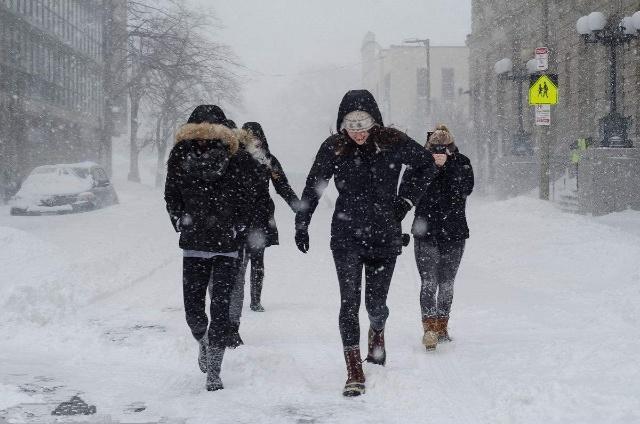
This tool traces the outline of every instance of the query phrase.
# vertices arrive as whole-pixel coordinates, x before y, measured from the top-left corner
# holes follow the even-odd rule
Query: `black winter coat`
[[[339,194],[337,199],[332,221],[330,246],[332,250],[359,250],[375,256],[391,256],[400,254],[402,247],[401,224],[394,216],[394,204],[398,197],[397,193],[399,177],[403,164],[413,168],[412,176],[403,181],[399,195],[417,204],[436,170],[432,158],[425,149],[405,134],[393,128],[373,127],[365,144],[358,146],[348,135],[341,133],[332,135],[321,145],[307,179],[301,199],[301,209],[296,216],[296,228],[307,229],[320,197],[330,178],[334,176],[334,181]],[[350,112],[341,110],[341,115]],[[375,112],[370,115],[380,117]]]
[[[176,143],[170,154],[165,187],[165,198],[169,215],[174,228],[181,233],[179,244],[182,249],[216,252],[231,252],[239,250],[244,241],[246,230],[252,223],[251,209],[256,201],[255,184],[250,175],[254,175],[255,163],[248,153],[238,150],[238,138],[232,130],[221,124],[200,123],[183,125],[176,137]],[[207,140],[204,147],[199,144],[197,140]]]
[[[414,221],[412,227],[412,234],[417,238],[428,238],[432,237],[444,241],[460,241],[469,238],[469,230],[466,219],[466,199],[472,192],[474,185],[474,177],[470,160],[462,154],[456,151],[453,155],[449,156],[443,167],[439,169],[435,177],[416,208]],[[405,178],[411,178],[412,170],[405,173]]]
[[[255,173],[257,203],[252,207],[254,212],[254,217],[249,234],[248,245],[251,248],[261,248],[279,244],[278,232],[274,215],[275,207],[273,200],[270,195],[269,188],[269,182],[272,182],[277,193],[284,199],[295,213],[297,210],[297,206],[299,201],[297,196],[291,187],[280,163],[274,156],[267,152],[262,163],[258,162]]]

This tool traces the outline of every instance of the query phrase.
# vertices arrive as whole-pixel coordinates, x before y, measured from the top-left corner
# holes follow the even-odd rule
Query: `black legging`
[[[210,346],[220,348],[226,345],[225,337],[228,324],[229,305],[232,288],[236,279],[240,260],[223,256],[214,256],[213,258],[183,257],[183,291],[186,320],[194,337],[199,340],[208,332]],[[206,311],[206,297],[208,285],[211,299],[210,308],[210,326]]]
[[[414,241],[415,258],[418,270],[422,280],[420,296],[421,309],[423,317],[449,317],[453,298],[454,283],[464,250],[466,240],[458,241],[441,241],[431,238],[423,239],[417,237]]]
[[[340,287],[341,303],[339,318],[339,325],[343,346],[350,347],[359,345],[360,339],[360,329],[358,316],[361,302],[362,272],[363,266],[365,270],[365,305],[369,316],[371,327],[377,330],[383,329],[389,312],[386,301],[397,257],[371,257],[357,252],[333,250],[333,255]]]

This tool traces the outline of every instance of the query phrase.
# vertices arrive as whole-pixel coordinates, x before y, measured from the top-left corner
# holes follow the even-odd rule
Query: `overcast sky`
[[[307,119],[290,115],[307,111],[307,115],[317,115],[317,104],[334,109],[317,128],[327,131],[342,95],[349,88],[360,88],[360,48],[364,35],[369,31],[375,32],[377,41],[384,47],[402,43],[403,39],[415,37],[430,38],[433,45],[464,45],[466,35],[470,32],[470,0],[206,0],[190,0],[203,9],[211,8],[224,27],[214,35],[231,46],[242,64],[248,68],[245,80],[243,111],[234,111],[232,118],[240,123],[249,119],[262,122],[269,139],[271,134],[277,134],[283,148],[295,159],[307,153],[290,144],[286,137],[291,131],[286,124],[292,119]],[[329,78],[335,78],[335,83],[327,86],[326,81],[315,84],[324,88],[324,99],[300,93],[300,102],[304,98],[308,105],[283,104],[283,97],[287,103],[297,101],[291,94],[283,95],[283,91],[298,87],[314,86],[313,80],[327,78],[327,72],[309,73],[310,69],[321,68],[339,68],[341,73]],[[317,134],[320,143],[326,134]],[[301,77],[308,86],[301,85]],[[305,127],[316,129],[311,124]]]

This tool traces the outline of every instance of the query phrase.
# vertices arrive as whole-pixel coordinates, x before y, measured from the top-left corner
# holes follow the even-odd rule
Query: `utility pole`
[[[540,166],[539,198],[543,200],[549,200],[550,196],[550,192],[549,188],[550,184],[550,143],[551,133],[550,126],[546,125],[544,126],[537,126],[536,134],[538,139]],[[544,0],[543,5],[543,23],[542,21],[543,27],[544,45],[549,47],[549,26],[548,22],[549,18],[549,0]],[[555,53],[555,49],[549,48],[551,54]],[[550,60],[550,67],[553,61],[554,60]]]

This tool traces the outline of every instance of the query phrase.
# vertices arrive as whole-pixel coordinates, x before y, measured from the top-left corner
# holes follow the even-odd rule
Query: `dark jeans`
[[[465,240],[457,241],[440,241],[433,238],[415,238],[414,245],[416,263],[421,279],[420,305],[423,317],[448,317],[450,312],[453,298],[454,281],[464,252]]]
[[[213,348],[226,346],[225,337],[228,323],[229,307],[231,291],[237,275],[239,264],[239,259],[221,256],[216,256],[209,258],[183,257],[183,287],[184,305],[187,323],[194,337],[199,341],[208,332],[209,343]],[[208,286],[210,295],[210,326],[206,311],[206,297]]]
[[[371,257],[357,252],[334,250],[333,255],[340,287],[341,303],[339,318],[339,325],[343,346],[348,347],[360,345],[360,329],[358,316],[361,302],[362,271],[363,267],[365,271],[365,305],[369,316],[371,327],[377,330],[383,329],[389,312],[386,301],[397,257],[393,256],[387,257]]]
[[[244,298],[244,289],[246,269],[251,264],[250,276],[251,292],[251,303],[254,304],[260,303],[260,300],[264,276],[264,249],[246,250],[242,253],[242,258],[238,273],[231,296],[231,303],[229,311],[229,321],[235,323],[240,322]]]

